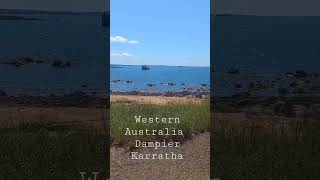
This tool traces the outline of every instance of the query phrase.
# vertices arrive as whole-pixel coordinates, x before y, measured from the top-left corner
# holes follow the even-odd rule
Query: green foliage
[[[150,140],[162,140],[166,139],[177,140],[183,140],[187,138],[190,138],[193,133],[197,133],[202,132],[209,130],[210,115],[210,111],[209,102],[204,103],[194,104],[173,104],[161,105],[139,104],[117,103],[111,104],[111,142],[114,144],[123,145],[125,144],[130,146],[130,143],[137,137],[133,136],[125,136],[125,132],[126,128],[135,129],[147,129],[157,130],[162,129],[167,127],[171,129],[175,128],[177,130],[181,129],[184,135],[183,137],[177,136],[172,136],[168,137],[164,136],[143,136],[138,138],[143,141]],[[134,116],[151,117],[156,117],[163,118],[174,117],[180,119],[180,123],[175,124],[151,123],[144,124],[140,123],[136,123]]]

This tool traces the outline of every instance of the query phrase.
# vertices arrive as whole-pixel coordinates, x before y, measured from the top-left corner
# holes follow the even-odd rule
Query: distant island
[[[106,12],[82,12],[62,11],[49,11],[33,10],[13,9],[0,9],[0,20],[15,20],[34,21],[41,21],[45,19],[32,18],[19,16],[22,15],[94,15],[101,14],[101,25],[106,27],[110,25],[110,13]]]
[[[76,15],[91,14],[95,14],[104,13],[106,12],[81,12],[63,11],[51,11],[33,10],[15,9],[0,9],[0,15],[3,14],[7,14],[5,15],[12,14],[46,14],[63,15]]]
[[[255,15],[251,15],[247,14],[249,15],[243,14],[217,14],[214,16],[257,16]]]
[[[42,21],[42,19],[34,18],[29,18],[18,16],[3,15],[0,15],[0,20],[16,20],[31,21]]]

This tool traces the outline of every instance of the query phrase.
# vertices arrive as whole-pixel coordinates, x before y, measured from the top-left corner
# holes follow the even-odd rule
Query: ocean
[[[66,15],[60,14],[17,14],[26,18],[35,18],[41,20],[0,20],[0,89],[10,95],[20,95],[41,94],[46,95],[71,93],[78,90],[94,94],[103,94],[107,91],[109,75],[109,61],[108,28],[101,26],[101,14],[87,14]],[[319,73],[320,69],[320,17],[275,17],[241,16],[228,15],[212,17],[213,28],[211,32],[213,39],[211,50],[211,59],[214,72],[213,87],[212,91],[215,96],[226,96],[249,91],[252,83],[262,83],[271,88],[264,88],[264,93],[275,94],[280,86],[285,87],[295,82],[302,87],[307,87],[307,83],[317,87],[320,82],[319,78],[314,78],[310,81],[301,82],[287,74],[299,71],[304,71],[308,73]],[[140,91],[145,92],[208,92],[210,84],[210,67],[160,66],[153,66],[147,71],[142,71],[141,66],[111,65],[110,70],[110,89],[114,92]],[[33,63],[17,67],[5,63],[23,57],[33,58],[45,62],[40,64]],[[56,61],[68,62],[72,65],[67,68],[56,68],[51,65]],[[231,69],[237,69],[239,73],[227,73]]]
[[[147,92],[155,93],[178,92],[182,92],[186,91],[191,92],[205,92],[207,93],[211,90],[209,89],[210,83],[210,67],[198,67],[176,66],[150,66],[150,70],[142,70],[142,66],[134,65],[111,65],[110,75],[111,79],[111,90],[114,92],[128,92],[132,91]]]
[[[66,94],[76,91],[82,91],[87,93],[100,94],[104,94],[107,92],[108,66],[109,60],[108,51],[109,47],[108,42],[108,29],[101,25],[101,13],[81,14],[52,14],[10,14],[10,16],[16,16],[26,18],[32,18],[38,20],[0,20],[0,32],[1,36],[0,45],[0,90],[5,92],[9,95],[37,95]],[[41,61],[44,63],[31,63],[18,67],[5,63],[14,61],[20,58],[31,58],[35,61]],[[60,61],[64,63],[70,63],[70,67],[65,68],[53,67],[52,64],[56,61]]]
[[[278,88],[288,88],[289,84],[295,83],[302,88],[310,86],[319,86],[320,82],[319,78],[313,78],[304,82],[288,75],[299,71],[303,71],[307,73],[320,73],[320,17],[275,17],[223,15],[212,17],[213,27],[211,31],[213,42],[211,49],[211,60],[214,65],[213,94],[217,96],[228,96],[249,91],[252,84],[259,84],[267,87],[260,91],[261,95],[277,95]],[[236,69],[240,73],[227,73],[231,69]]]

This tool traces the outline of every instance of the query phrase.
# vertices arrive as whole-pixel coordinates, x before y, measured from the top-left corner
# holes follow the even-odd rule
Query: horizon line
[[[225,13],[210,13],[210,16],[248,16],[263,17],[320,17],[320,15],[265,15],[249,14],[241,14],[237,13],[239,14]]]
[[[202,66],[198,66],[192,65],[194,66],[188,65],[165,65],[155,64],[151,64],[146,66],[164,66],[179,67],[210,67],[210,65]],[[147,64],[114,64],[110,63],[111,67],[113,65],[128,66],[143,66]]]
[[[102,11],[99,10],[95,11],[84,11],[68,10],[49,10],[33,9],[22,9],[16,8],[18,9],[10,8],[0,8],[0,13],[1,15],[1,11],[6,11],[4,10],[11,11],[18,11],[16,12],[21,11],[30,11],[28,12],[36,14],[39,13],[68,13],[72,14],[72,13],[76,14],[87,13],[109,13],[109,14],[111,13],[106,10]]]

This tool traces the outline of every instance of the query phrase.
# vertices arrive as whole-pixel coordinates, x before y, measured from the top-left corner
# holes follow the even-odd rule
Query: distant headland
[[[93,14],[106,13],[104,12],[82,12],[64,11],[51,11],[33,10],[15,9],[0,9],[0,15],[5,14],[5,15],[14,14],[45,14],[62,15],[76,15]]]
[[[40,21],[43,19],[33,18],[29,18],[20,16],[6,15],[0,15],[0,20],[16,20],[31,21]]]

